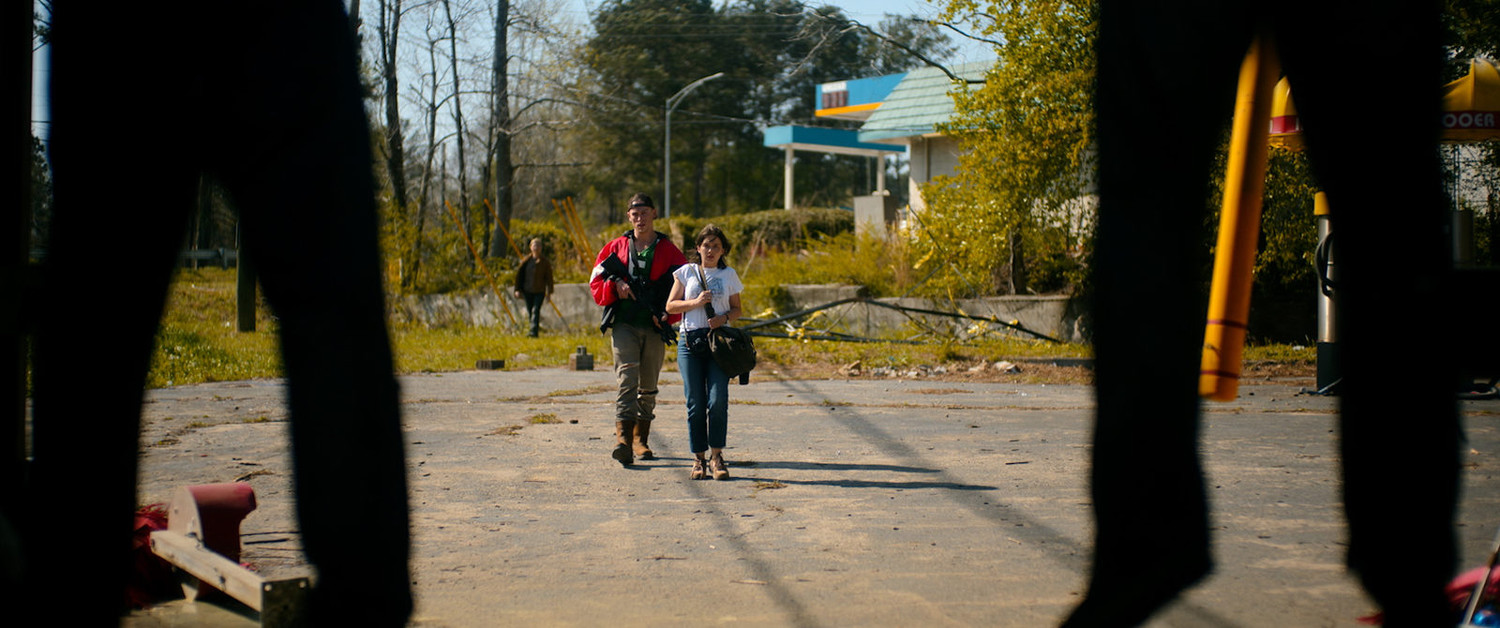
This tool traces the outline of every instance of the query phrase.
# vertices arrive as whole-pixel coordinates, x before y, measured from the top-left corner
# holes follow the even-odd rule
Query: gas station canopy
[[[1467,75],[1444,86],[1442,109],[1442,141],[1453,143],[1476,142],[1500,138],[1500,71],[1493,60],[1477,58],[1471,61],[1470,71]],[[1273,96],[1269,140],[1270,144],[1293,150],[1302,150],[1301,126],[1286,77],[1277,82]]]
[[[905,147],[858,141],[858,131],[817,127],[794,126],[779,126],[767,128],[764,133],[764,146],[840,154],[877,157],[887,155],[905,153]]]
[[[1464,77],[1449,83],[1444,87],[1443,108],[1443,140],[1449,142],[1473,142],[1500,138],[1500,71],[1493,60],[1485,59],[1473,59],[1471,65],[1470,72]]]

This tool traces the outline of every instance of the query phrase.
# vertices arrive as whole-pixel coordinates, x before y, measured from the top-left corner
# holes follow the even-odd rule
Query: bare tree
[[[380,0],[380,15],[378,29],[380,44],[381,73],[384,84],[384,95],[386,154],[385,164],[393,195],[393,200],[398,207],[405,207],[407,196],[404,162],[405,158],[399,104],[399,74],[397,66],[397,55],[402,13],[401,0]]]
[[[825,11],[826,7],[822,9],[807,8],[803,12],[804,17],[809,18],[796,38],[812,40],[813,44],[807,54],[797,65],[797,72],[806,69],[810,61],[826,47],[839,38],[851,32],[862,32],[892,47],[945,74],[951,81],[968,84],[983,84],[985,80],[959,76],[932,55],[908,44],[906,36],[894,36],[848,17],[841,12],[830,13]],[[915,18],[894,18],[899,21],[943,27],[953,31],[966,38],[999,46],[1001,42],[972,35],[947,22],[929,22]],[[938,46],[939,57],[952,52],[952,47]]]
[[[470,229],[469,216],[468,184],[464,138],[465,123],[462,112],[461,81],[458,64],[458,34],[457,23],[454,18],[450,0],[442,0],[442,4],[447,21],[449,32],[450,55],[449,59],[452,73],[452,109],[456,148],[459,205],[465,229]]]
[[[352,37],[356,45],[356,55],[361,52],[360,47],[361,38],[360,29],[362,25],[360,14],[360,0],[351,0],[348,8],[349,23]]]
[[[492,103],[489,136],[489,162],[494,181],[495,217],[499,228],[493,230],[488,243],[488,256],[501,257],[505,252],[504,232],[508,232],[512,213],[514,170],[511,157],[511,116],[509,104],[510,94],[508,71],[509,65],[508,40],[510,5],[509,0],[497,0],[494,25],[494,50],[492,64]]]
[[[433,161],[439,142],[437,135],[437,120],[442,102],[438,99],[439,87],[436,48],[440,39],[432,34],[432,23],[430,18],[425,26],[430,81],[428,85],[429,97],[423,102],[426,125],[426,141],[424,159],[417,202],[412,244],[409,248],[413,258],[410,263],[410,271],[405,277],[408,286],[415,285],[421,271],[421,250],[424,237],[426,218],[431,201],[430,190],[433,177]]]
[[[403,49],[407,55],[397,61],[403,81],[400,106],[410,126],[403,148],[408,193],[404,240],[403,284],[414,289],[436,273],[449,272],[435,265],[431,244],[432,232],[448,222],[442,203],[449,199],[460,212],[463,228],[472,233],[482,254],[499,257],[511,251],[504,234],[494,227],[496,217],[508,229],[515,218],[548,220],[553,213],[549,200],[566,186],[559,180],[582,164],[572,154],[576,139],[557,132],[576,122],[576,104],[561,96],[560,85],[573,71],[568,28],[553,25],[559,14],[556,0],[403,0],[403,12],[421,11],[427,17],[406,15]],[[394,58],[384,38],[377,44],[372,36],[368,56],[374,59]],[[489,198],[494,211],[479,206],[478,197]],[[533,213],[522,216],[522,206],[533,208]],[[475,96],[487,98],[477,110]],[[384,68],[374,64],[380,77]]]

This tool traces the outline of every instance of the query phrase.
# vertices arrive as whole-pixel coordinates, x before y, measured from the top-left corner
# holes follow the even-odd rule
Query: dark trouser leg
[[[1092,312],[1096,358],[1097,409],[1090,477],[1097,527],[1089,594],[1067,621],[1069,626],[1118,626],[1139,624],[1210,570],[1208,512],[1197,453],[1198,371],[1207,303],[1201,289],[1208,260],[1201,251],[1203,214],[1212,152],[1218,140],[1219,114],[1228,110],[1238,67],[1249,39],[1246,25],[1224,34],[1225,16],[1190,2],[1161,7],[1151,2],[1102,3],[1098,104],[1100,204],[1095,258],[1092,264],[1096,292]],[[1170,121],[1158,119],[1162,106],[1173,110]]]
[[[543,308],[546,298],[546,293],[524,293],[527,307],[530,324],[530,334],[533,338],[539,335],[540,324]]]
[[[242,210],[247,246],[255,255],[268,301],[280,317],[283,353],[288,382],[298,511],[306,552],[320,574],[313,599],[316,621],[374,625],[403,625],[411,610],[407,489],[398,395],[386,325],[368,140],[351,40],[338,2],[321,2],[302,8],[278,30],[244,41],[244,58],[261,61],[267,72],[250,75],[250,89],[225,86],[224,98],[235,92],[237,121],[251,133],[239,154],[225,153],[225,181]],[[307,49],[327,51],[326,63],[306,63],[301,57]],[[309,269],[338,281],[308,281]]]
[[[686,416],[688,428],[690,450],[696,454],[708,451],[709,443],[707,386],[708,380],[707,359],[696,356],[687,348],[685,336],[683,340],[678,346],[678,366],[679,376],[683,379]]]
[[[131,569],[130,544],[132,516],[136,508],[137,445],[142,396],[156,330],[186,216],[192,207],[196,174],[170,129],[120,121],[152,119],[155,97],[172,100],[178,86],[162,77],[179,69],[167,60],[148,76],[110,71],[99,65],[98,50],[115,50],[114,62],[141,68],[155,57],[150,43],[126,42],[123,33],[132,32],[126,8],[68,6],[54,12],[51,152],[55,186],[55,208],[43,271],[43,293],[37,303],[33,382],[33,445],[21,531],[25,542],[24,603],[10,606],[20,614],[18,625],[42,625],[64,611],[71,623],[113,626],[124,607],[124,586]],[[154,99],[120,99],[109,116],[98,115],[99,93],[154,93]],[[92,572],[88,578],[77,577],[80,565]],[[34,610],[46,618],[24,619]]]
[[[1452,340],[1400,344],[1401,361],[1421,368],[1392,369],[1387,298],[1394,293],[1427,305],[1437,320],[1451,320],[1449,271],[1452,256],[1436,148],[1441,51],[1438,41],[1438,9],[1433,3],[1388,1],[1362,4],[1357,16],[1323,4],[1300,8],[1303,18],[1285,23],[1282,50],[1316,173],[1330,200],[1341,278],[1336,292],[1342,373],[1340,425],[1344,499],[1350,534],[1349,565],[1385,612],[1387,626],[1430,626],[1453,622],[1442,595],[1456,563],[1453,518],[1458,488],[1460,429],[1457,414],[1455,357]],[[1361,64],[1381,68],[1382,105],[1377,109],[1347,106],[1347,95],[1367,83],[1347,73],[1347,46],[1359,41],[1381,41],[1361,56]]]
[[[36,609],[67,608],[71,619],[87,625],[112,623],[121,605],[128,556],[141,392],[169,275],[201,166],[217,173],[242,213],[246,244],[258,258],[267,296],[280,315],[290,400],[299,515],[304,547],[320,578],[313,594],[313,622],[401,626],[411,611],[405,473],[395,386],[382,305],[369,149],[351,38],[340,4],[326,1],[231,16],[209,7],[172,11],[202,21],[182,28],[173,43],[140,37],[151,18],[132,9],[96,7],[55,13],[54,149],[58,210],[47,273],[48,307],[36,346],[35,464],[30,489],[37,521],[30,526],[30,546],[50,549],[27,565]],[[101,48],[130,68],[155,63],[158,71],[146,74],[111,72],[97,64]],[[97,93],[152,94],[153,99],[122,98],[109,116],[99,116]],[[112,368],[104,377],[86,378],[69,367],[84,357]],[[154,126],[159,102],[177,102],[182,115]],[[97,575],[80,580],[70,571],[83,564],[99,564]],[[309,280],[311,268],[338,281]],[[55,591],[67,594],[67,603],[50,603]]]
[[[660,372],[664,362],[666,345],[655,330],[647,330],[643,335],[641,347],[641,361],[639,375],[639,396],[637,402],[639,420],[650,421],[654,419],[657,402]]]
[[[1344,367],[1342,441],[1351,544],[1350,565],[1387,614],[1388,625],[1438,625],[1448,620],[1440,592],[1453,566],[1452,512],[1456,493],[1458,428],[1452,400],[1451,349],[1431,342],[1402,359],[1432,366],[1423,373],[1393,372],[1381,350],[1379,296],[1394,285],[1442,307],[1446,257],[1431,134],[1422,121],[1436,121],[1435,6],[1383,1],[1351,15],[1330,3],[1299,7],[1299,19],[1276,21],[1284,66],[1293,84],[1316,167],[1338,221],[1340,271],[1339,321]],[[1221,110],[1218,84],[1173,90],[1172,82],[1235,74],[1228,61],[1237,66],[1246,32],[1224,36],[1223,29],[1254,22],[1246,16],[1191,14],[1214,9],[1191,3],[1164,7],[1125,2],[1104,3],[1100,40],[1100,224],[1095,266],[1099,405],[1093,478],[1099,527],[1094,572],[1088,597],[1069,621],[1074,625],[1137,624],[1191,579],[1192,552],[1207,543],[1179,522],[1204,519],[1201,483],[1184,481],[1198,473],[1188,454],[1197,431],[1175,373],[1159,409],[1145,405],[1151,372],[1188,363],[1185,335],[1169,331],[1184,321],[1129,313],[1132,298],[1178,308],[1185,293],[1156,280],[1184,261],[1154,248],[1182,240],[1181,227],[1197,221],[1187,208],[1205,198],[1196,184],[1207,156],[1200,142],[1217,134],[1202,123]],[[1381,91],[1400,95],[1377,110],[1339,106],[1361,83],[1347,72],[1346,51],[1357,41],[1385,41],[1368,64],[1397,79]],[[1175,114],[1170,125],[1151,127],[1152,110],[1169,102]],[[1139,488],[1139,483],[1154,476],[1183,493]],[[1409,112],[1411,125],[1391,124],[1384,112]],[[1159,528],[1129,511],[1165,514]],[[1131,348],[1129,332],[1153,339]],[[1168,543],[1175,529],[1185,540]],[[1145,464],[1131,471],[1131,457]]]
[[[643,334],[635,327],[623,324],[617,324],[611,328],[611,342],[618,388],[615,408],[617,421],[633,421],[640,417],[639,400],[641,385],[641,346],[644,341]]]
[[[729,378],[710,357],[705,363],[705,393],[707,409],[706,418],[708,433],[708,444],[710,448],[721,449],[727,447],[727,434],[729,395]]]
[[[629,324],[617,324],[610,330],[618,388],[616,404],[616,443],[611,456],[623,465],[631,465],[634,461],[634,432],[637,421],[642,418],[641,399],[646,394],[642,383],[644,369],[643,358],[646,343],[650,342],[643,330]]]

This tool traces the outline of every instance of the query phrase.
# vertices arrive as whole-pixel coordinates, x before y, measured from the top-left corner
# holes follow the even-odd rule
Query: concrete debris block
[[[569,369],[576,371],[592,371],[594,365],[593,356],[587,353],[585,347],[581,346],[576,348],[576,353],[569,356]]]
[[[989,368],[990,364],[987,359],[981,361],[978,365],[971,367],[967,369],[969,373],[981,373]]]
[[[993,368],[998,372],[1005,373],[1020,373],[1022,370],[1019,365],[1006,361],[1003,361],[993,364]]]

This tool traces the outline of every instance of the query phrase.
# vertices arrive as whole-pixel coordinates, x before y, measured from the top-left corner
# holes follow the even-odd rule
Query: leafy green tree
[[[1469,69],[1469,60],[1475,57],[1487,57],[1493,59],[1500,55],[1500,3],[1495,0],[1446,0],[1444,4],[1443,19],[1445,43],[1451,55],[1446,80],[1453,80],[1466,74]]]
[[[1098,8],[1093,1],[1036,0],[1027,2],[977,2],[970,0],[949,0],[942,19],[964,16],[979,23],[983,37],[997,41],[1000,59],[978,86],[959,85],[954,94],[956,114],[939,130],[957,139],[962,147],[957,176],[936,178],[924,191],[931,212],[922,219],[933,235],[932,242],[949,244],[966,291],[989,293],[1026,293],[1034,290],[1028,278],[1029,258],[1065,255],[1077,248],[1085,234],[1090,203],[1080,201],[1092,185],[1093,92],[1095,71],[1094,35]]]
[[[750,211],[775,206],[782,176],[782,154],[762,147],[762,128],[775,123],[830,124],[814,119],[813,86],[819,83],[900,71],[915,66],[915,58],[887,46],[865,30],[845,28],[850,22],[834,7],[810,8],[798,0],[737,0],[716,8],[707,0],[611,0],[600,5],[594,21],[596,34],[585,47],[586,81],[592,121],[590,150],[599,155],[584,184],[617,203],[631,192],[661,190],[664,102],[694,80],[722,71],[726,76],[703,84],[677,106],[672,119],[673,213],[701,216]],[[868,193],[862,184],[874,178],[865,159],[801,152],[798,157],[798,189],[823,191],[798,198],[801,203],[845,204],[853,193]],[[946,37],[931,26],[904,22],[889,27],[912,44],[939,57],[949,51]]]
[[[1449,54],[1444,80],[1453,80],[1465,76],[1470,70],[1470,61],[1476,57],[1500,58],[1500,0],[1445,0],[1443,19],[1446,46]],[[1497,191],[1500,187],[1500,152],[1492,140],[1474,148],[1474,157],[1464,169],[1466,174],[1479,180],[1477,184],[1491,191],[1476,213],[1475,229],[1477,242],[1476,260],[1483,263],[1500,266],[1500,246],[1495,246],[1500,239],[1500,199]],[[1449,159],[1450,176],[1460,175],[1452,159],[1457,151],[1449,150],[1444,153]]]
[[[661,104],[689,82],[725,69],[719,66],[713,40],[730,43],[728,31],[708,32],[718,20],[710,0],[612,0],[601,5],[594,19],[595,35],[587,45],[585,55],[590,74],[595,143],[590,150],[601,158],[589,172],[589,185],[610,191],[612,205],[618,206],[632,191],[660,189],[663,133]],[[727,95],[725,86],[737,83],[732,73],[727,78],[706,84],[679,106],[674,133],[684,145],[703,141],[701,124],[690,124],[688,111],[701,111]],[[678,167],[686,166],[686,154],[673,154]]]
[[[932,236],[929,246],[956,258],[952,275],[935,281],[934,289],[997,293],[1044,292],[1064,288],[1079,289],[1091,241],[1093,154],[1094,27],[1097,14],[1095,1],[1046,0],[1000,1],[949,0],[943,19],[967,21],[981,37],[998,42],[999,61],[980,86],[957,86],[954,94],[956,114],[943,130],[958,139],[963,150],[956,176],[937,180],[926,189],[930,210],[921,222]],[[1282,325],[1266,335],[1300,341],[1310,331],[1316,291],[1312,260],[1317,238],[1311,209],[1316,186],[1304,155],[1275,149],[1270,158],[1257,263],[1256,305],[1268,312],[1295,312],[1287,317],[1307,324]],[[1201,246],[1213,250],[1222,178],[1210,186],[1207,238]],[[1223,172],[1227,136],[1217,172]],[[1210,279],[1207,267],[1202,276],[1205,286]]]
[[[852,20],[833,6],[803,9],[799,34],[781,49],[783,66],[793,68],[778,83],[788,105],[784,110],[783,118],[797,124],[856,129],[861,123],[815,119],[815,111],[820,105],[808,97],[818,84],[852,78],[872,77],[905,72],[932,60],[943,61],[957,49],[935,25],[909,17],[888,15],[873,27]],[[868,194],[873,188],[877,161],[870,158],[799,152],[796,187],[800,203],[821,206],[844,206],[851,196]],[[905,191],[897,185],[893,192],[899,195]]]
[[[32,134],[31,139],[30,184],[31,188],[29,197],[31,202],[30,237],[31,247],[36,248],[47,242],[52,211],[52,182],[46,148],[39,138]]]

